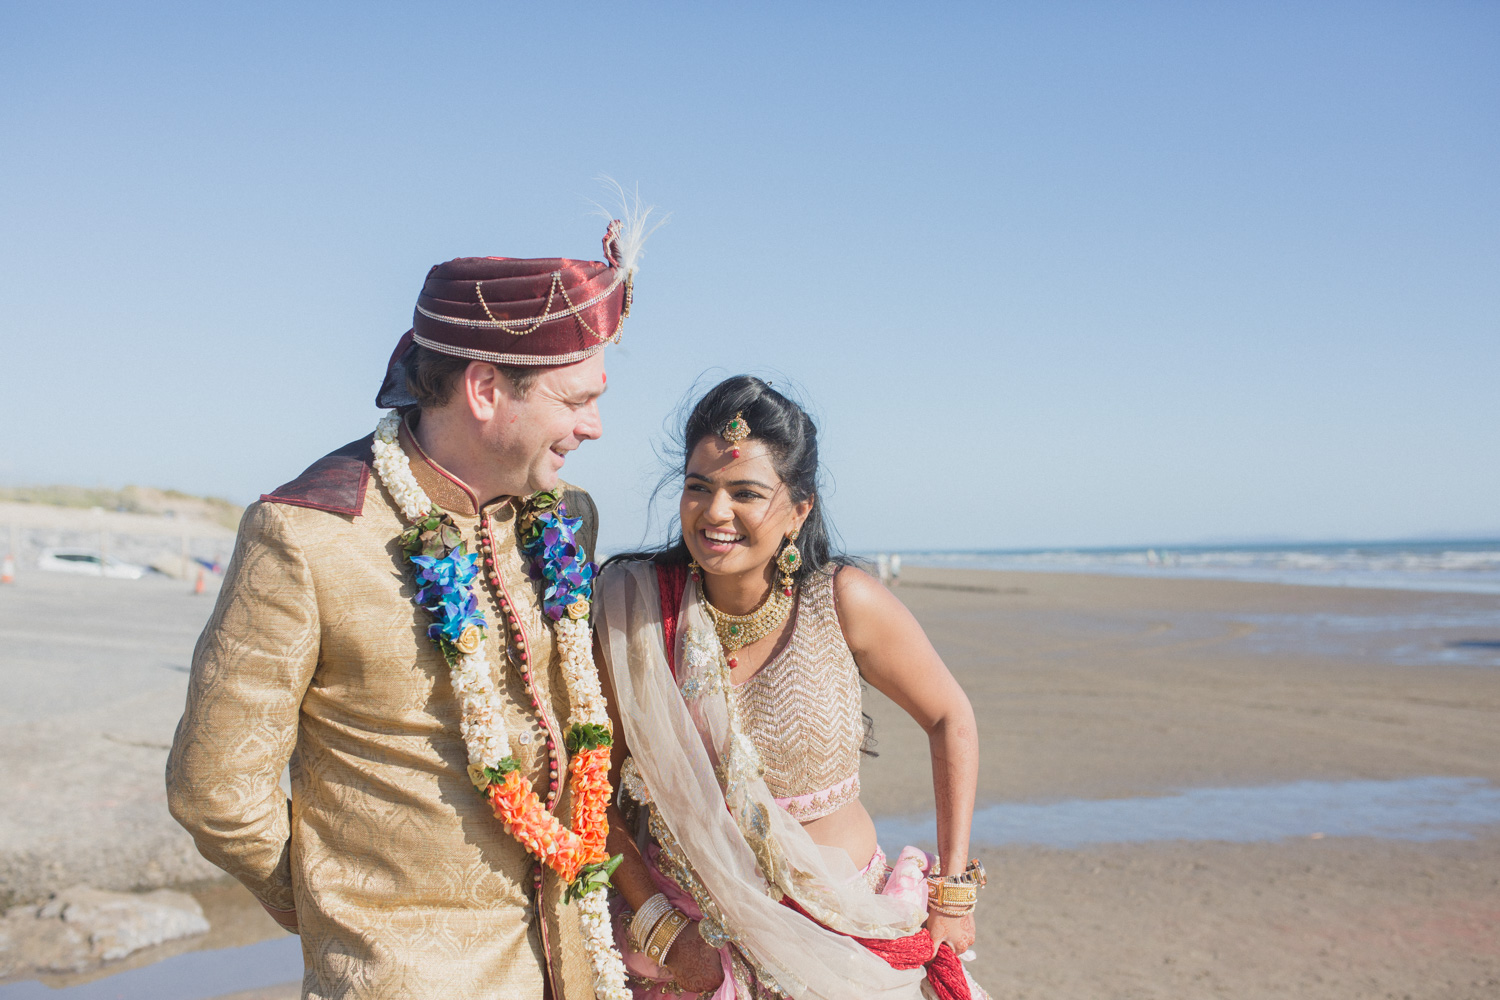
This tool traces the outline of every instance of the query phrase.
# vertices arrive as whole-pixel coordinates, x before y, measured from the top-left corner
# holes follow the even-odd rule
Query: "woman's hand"
[[[976,935],[974,918],[972,912],[963,916],[946,916],[935,912],[930,914],[925,924],[934,941],[934,958],[941,944],[948,943],[955,953],[961,955],[972,946]]]
[[[697,922],[693,921],[681,931],[669,950],[665,967],[672,975],[678,987],[687,992],[703,992],[716,989],[723,983],[723,967],[719,951],[710,947],[697,931]]]

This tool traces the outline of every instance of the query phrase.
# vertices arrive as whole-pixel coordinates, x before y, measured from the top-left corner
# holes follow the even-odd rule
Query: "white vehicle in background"
[[[66,548],[47,548],[42,551],[38,559],[38,568],[46,571],[71,573],[119,579],[140,579],[149,572],[148,568],[103,555],[97,550]]]

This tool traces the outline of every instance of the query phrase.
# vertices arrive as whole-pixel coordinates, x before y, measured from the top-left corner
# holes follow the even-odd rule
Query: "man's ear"
[[[509,407],[511,400],[511,388],[508,380],[489,362],[471,361],[465,371],[462,378],[464,397],[472,416],[480,423],[488,423],[499,413]]]

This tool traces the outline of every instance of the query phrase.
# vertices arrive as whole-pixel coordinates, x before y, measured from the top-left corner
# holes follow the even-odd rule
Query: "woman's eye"
[[[743,490],[735,494],[735,498],[738,500],[751,501],[763,499],[761,495],[753,491]]]

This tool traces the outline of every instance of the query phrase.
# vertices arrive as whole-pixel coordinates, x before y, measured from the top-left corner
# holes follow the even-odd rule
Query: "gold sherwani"
[[[305,1000],[413,997],[458,1000],[486,998],[593,998],[592,979],[574,906],[563,906],[558,878],[546,870],[540,921],[533,906],[534,859],[502,827],[468,779],[457,705],[443,657],[424,633],[433,616],[413,604],[412,574],[396,540],[405,525],[388,494],[368,468],[368,438],[329,456],[287,487],[247,509],[215,612],[197,644],[186,706],[167,765],[171,812],[193,835],[201,852],[274,909],[296,908],[306,965]],[[476,581],[513,752],[539,792],[548,790],[546,741],[553,738],[561,759],[559,816],[568,819],[563,729],[569,712],[554,641],[517,543],[514,506],[507,497],[481,504],[467,487],[426,458],[403,427],[402,442],[419,483],[454,518],[475,552],[481,509],[491,518],[500,578],[527,638],[542,723],[530,709],[531,696],[506,652],[496,601],[487,584]],[[580,539],[591,551],[598,525],[588,494],[569,489],[569,514],[585,517]],[[336,458],[333,487],[314,474]],[[292,792],[289,802],[278,784],[289,761]]]

